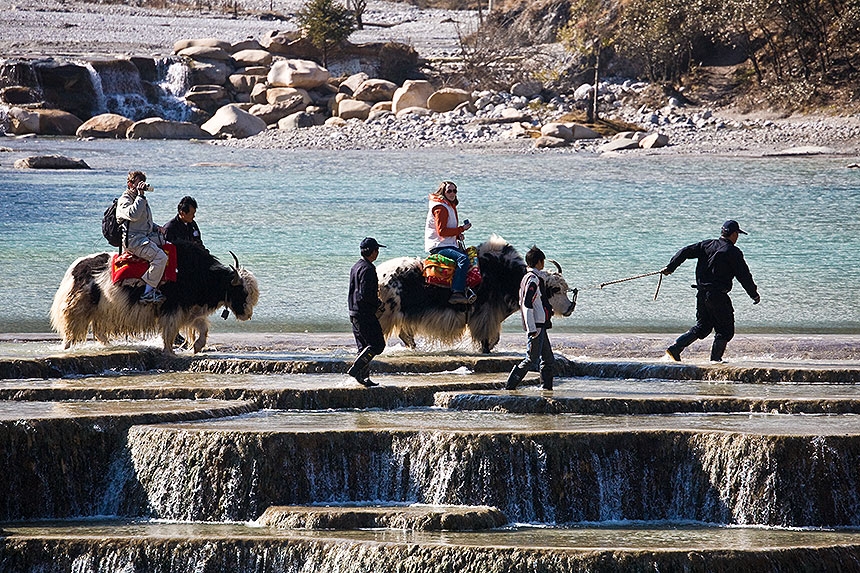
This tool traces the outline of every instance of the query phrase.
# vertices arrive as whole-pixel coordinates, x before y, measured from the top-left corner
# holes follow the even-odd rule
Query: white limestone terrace
[[[296,29],[295,13],[304,3],[300,0],[273,0],[273,11],[286,19],[265,20],[260,16],[269,10],[270,0],[237,0],[238,16],[223,12],[222,2],[212,2],[213,10],[201,12],[185,7],[158,9],[118,4],[101,4],[56,0],[0,0],[0,58],[53,56],[71,58],[135,56],[172,56],[174,41],[187,38],[213,37],[234,42],[250,37],[258,39],[267,31],[275,29],[287,31]],[[354,43],[391,40],[413,45],[423,57],[441,57],[454,55],[457,51],[458,30],[465,32],[475,28],[476,18],[474,12],[427,9],[419,9],[411,4],[370,0],[364,15],[365,29],[354,32],[349,39]]]

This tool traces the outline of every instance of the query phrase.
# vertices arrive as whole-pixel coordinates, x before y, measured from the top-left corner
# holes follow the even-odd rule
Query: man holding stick
[[[665,351],[673,360],[680,361],[681,352],[697,339],[704,339],[713,330],[715,334],[710,357],[712,362],[721,362],[727,343],[734,337],[734,317],[733,308],[729,294],[736,277],[756,305],[760,302],[760,295],[741,251],[735,244],[740,234],[746,234],[735,220],[728,220],[722,225],[720,238],[707,240],[684,247],[674,255],[667,266],[659,272],[668,276],[686,259],[697,259],[696,273],[697,305],[697,324],[679,338]]]

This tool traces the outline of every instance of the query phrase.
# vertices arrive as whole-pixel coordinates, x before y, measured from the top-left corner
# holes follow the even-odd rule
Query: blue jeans
[[[438,247],[430,250],[430,254],[439,254],[454,260],[457,265],[452,281],[451,288],[453,292],[465,293],[467,275],[470,265],[469,256],[463,251],[454,247]]]

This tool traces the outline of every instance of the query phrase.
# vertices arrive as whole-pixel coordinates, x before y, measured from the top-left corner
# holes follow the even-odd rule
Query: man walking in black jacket
[[[668,276],[686,259],[697,259],[696,275],[697,301],[697,324],[680,337],[665,351],[673,360],[680,361],[680,353],[697,339],[704,339],[713,330],[715,334],[711,352],[711,361],[721,362],[727,343],[734,337],[734,317],[733,308],[729,294],[736,277],[756,305],[760,302],[760,295],[741,251],[735,244],[740,234],[746,234],[735,220],[728,220],[722,225],[720,238],[703,241],[683,248],[674,255],[667,266],[660,272]]]
[[[351,269],[348,304],[351,323],[359,354],[347,373],[365,387],[378,386],[369,379],[370,363],[373,357],[383,352],[385,345],[385,339],[377,315],[380,304],[378,296],[378,281],[376,269],[373,263],[378,257],[380,247],[386,247],[378,243],[375,238],[367,237],[361,241],[360,246],[362,257]]]

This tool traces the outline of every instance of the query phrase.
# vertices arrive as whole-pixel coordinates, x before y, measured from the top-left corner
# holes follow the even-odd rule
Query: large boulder
[[[222,85],[226,82],[228,77],[232,72],[232,67],[223,61],[209,60],[205,61],[201,60],[192,60],[189,65],[191,72],[191,83],[194,85]]]
[[[226,90],[222,87],[218,85],[194,85],[184,96],[186,101],[201,109],[211,112],[216,110],[230,102],[229,96]]]
[[[368,79],[361,84],[355,92],[353,96],[354,99],[373,103],[381,101],[390,101],[393,97],[395,91],[397,90],[398,86],[392,82],[382,79]]]
[[[264,81],[254,85],[250,93],[250,99],[249,97],[251,103],[267,103],[267,94],[268,88]]]
[[[660,133],[652,133],[642,138],[639,142],[639,147],[645,149],[664,147],[668,145],[669,139],[667,135]]]
[[[246,74],[231,74],[228,78],[228,82],[235,92],[240,93],[251,93],[256,85],[263,84],[263,89],[265,89],[265,83],[266,79],[265,75],[260,75]]]
[[[578,124],[573,123],[569,123],[568,126],[572,131],[572,139],[576,140],[579,139],[593,139],[602,138],[601,134],[585,126]]]
[[[243,110],[232,103],[219,109],[213,117],[201,126],[203,130],[214,136],[219,137],[245,138],[258,134],[266,129],[266,122],[262,119]]]
[[[45,155],[33,156],[17,160],[13,166],[18,169],[24,169],[28,168],[35,169],[91,169],[84,160],[74,159],[60,155],[53,154]]]
[[[232,55],[243,50],[264,50],[265,48],[256,40],[252,38],[249,38],[238,42],[232,43],[228,50]]]
[[[312,61],[306,60],[291,59],[278,61],[272,66],[267,79],[269,85],[273,87],[291,87],[312,89],[326,83],[330,77],[328,70]]]
[[[434,91],[432,84],[428,81],[424,80],[407,80],[401,87],[396,90],[392,98],[392,110],[395,114],[404,109],[412,107],[427,108],[427,101]]]
[[[540,130],[541,136],[563,139],[568,142],[573,140],[573,131],[569,126],[563,123],[553,122],[542,126]]]
[[[297,112],[283,118],[278,121],[278,128],[282,130],[292,130],[311,127],[317,124],[314,115],[304,112]]]
[[[24,86],[10,86],[0,89],[0,102],[12,105],[18,105],[38,102],[40,99],[39,95],[34,88]]]
[[[549,136],[542,136],[534,140],[534,148],[552,148],[563,147],[569,144],[568,140],[561,138]]]
[[[461,104],[471,100],[471,94],[465,90],[454,88],[442,88],[431,95],[427,101],[427,107],[436,112],[442,113],[450,111],[454,109]]]
[[[84,123],[78,117],[66,111],[55,109],[27,109],[15,107],[10,109],[8,113],[12,133],[19,135],[31,133],[39,135],[57,135],[70,136],[75,135],[77,130]]]
[[[285,55],[289,54],[288,45],[299,38],[299,32],[295,31],[288,31],[270,30],[264,34],[260,41],[260,45],[265,49],[272,53]]]
[[[338,105],[338,116],[346,120],[355,118],[363,120],[367,119],[370,112],[371,106],[366,102],[350,99],[342,99]]]
[[[99,98],[96,92],[89,69],[82,65],[63,63],[59,63],[53,60],[36,61],[32,66],[38,80],[43,99],[48,107],[64,110],[78,117],[91,117],[99,109]]]
[[[543,88],[542,83],[538,81],[528,81],[526,82],[519,82],[512,85],[510,92],[512,95],[522,97],[531,98],[540,94]]]
[[[91,137],[102,138],[125,138],[129,127],[135,122],[121,115],[110,113],[106,113],[92,117],[81,125],[76,131],[76,135],[81,138]]]
[[[275,104],[256,104],[251,106],[248,110],[249,113],[263,120],[266,125],[276,123],[281,119],[296,112],[304,110],[306,106],[300,95],[295,95],[290,98]]]
[[[369,77],[367,73],[360,72],[350,76],[339,85],[338,90],[339,93],[343,93],[349,96],[353,96],[358,89]]]
[[[228,52],[231,50],[232,46],[230,42],[214,38],[199,38],[197,39],[183,39],[175,42],[173,48],[175,54],[177,54],[183,50],[192,47],[197,47],[218,48]]]
[[[612,140],[599,146],[596,151],[600,153],[631,149],[639,149],[639,143],[631,139],[621,138],[623,139]]]
[[[229,52],[223,49],[215,47],[191,46],[193,47],[186,48],[177,53],[178,56],[185,57],[195,60],[206,60],[225,61],[230,58]]]
[[[210,139],[211,135],[193,123],[168,120],[154,117],[144,119],[136,122],[129,127],[126,135],[128,139]]]
[[[237,65],[242,66],[270,66],[273,58],[271,53],[265,50],[259,49],[246,49],[235,52],[232,56]]]
[[[266,102],[270,104],[277,104],[291,99],[296,95],[301,96],[302,100],[306,105],[310,105],[313,101],[308,91],[300,88],[287,88],[277,87],[277,88],[268,88],[265,95]]]
[[[11,133],[15,135],[34,134],[39,133],[39,115],[33,110],[16,107],[11,107],[8,112],[8,116]]]

